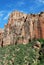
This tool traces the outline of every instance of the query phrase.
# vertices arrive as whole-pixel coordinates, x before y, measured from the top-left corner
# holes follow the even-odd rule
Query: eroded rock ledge
[[[44,40],[44,12],[42,12],[39,14],[25,14],[21,12],[17,11],[13,11],[15,12],[12,12],[8,20],[8,22],[5,26],[3,32],[1,29],[0,34],[0,47],[2,45],[3,46],[4,45],[15,44],[19,43],[17,44],[26,44],[32,40],[33,39],[43,38]]]

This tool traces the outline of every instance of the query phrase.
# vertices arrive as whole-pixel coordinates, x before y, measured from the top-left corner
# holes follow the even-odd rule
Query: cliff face
[[[4,30],[2,29],[0,29],[0,46],[4,45],[3,44],[3,36]]]
[[[8,20],[8,24],[5,25],[4,31],[3,35],[4,33],[3,40],[3,45],[14,44],[18,44],[16,43],[23,44],[21,43],[26,44],[29,42],[33,39],[36,38],[36,39],[41,38],[43,38],[44,40],[44,13],[42,12],[39,14],[34,15],[36,14],[26,14],[16,11],[12,13],[11,14]]]

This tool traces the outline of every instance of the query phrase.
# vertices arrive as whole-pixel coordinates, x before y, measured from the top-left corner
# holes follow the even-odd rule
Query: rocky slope
[[[8,20],[8,24],[5,25],[4,32],[0,34],[2,36],[3,34],[3,38],[1,38],[2,42],[1,41],[0,45],[4,46],[3,45],[15,44],[19,43],[17,44],[26,44],[32,40],[32,39],[36,39],[43,38],[44,40],[44,12],[42,12],[39,14],[25,14],[18,11],[13,11],[15,12],[12,12]]]

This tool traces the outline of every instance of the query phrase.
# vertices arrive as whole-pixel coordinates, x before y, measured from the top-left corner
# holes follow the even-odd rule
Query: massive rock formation
[[[12,12],[8,20],[8,24],[5,25],[3,36],[3,45],[15,44],[19,43],[20,44],[24,43],[22,44],[27,44],[29,42],[33,39],[43,38],[44,40],[44,12],[42,12],[39,14],[26,14],[16,11],[14,12]]]
[[[0,29],[0,46],[3,46],[3,36],[4,30],[2,29]]]

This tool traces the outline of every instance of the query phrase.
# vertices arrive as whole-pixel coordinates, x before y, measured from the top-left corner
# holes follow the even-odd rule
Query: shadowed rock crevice
[[[39,20],[38,20],[37,24],[38,32],[38,37],[41,38],[42,38],[42,33],[41,24]]]

